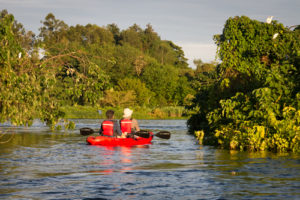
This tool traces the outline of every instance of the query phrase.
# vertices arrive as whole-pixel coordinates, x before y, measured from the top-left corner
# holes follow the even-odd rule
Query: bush
[[[198,109],[194,115],[188,120],[189,131],[192,132],[199,130],[205,131],[203,142],[206,144],[213,144],[228,149],[234,149],[256,151],[270,150],[273,151],[287,151],[300,152],[299,145],[300,130],[299,105],[300,100],[299,85],[299,72],[298,62],[300,54],[299,49],[299,33],[288,29],[281,24],[274,21],[270,24],[264,23],[249,19],[248,17],[243,16],[228,19],[221,35],[215,36],[215,40],[218,46],[218,54],[222,61],[217,70],[217,81],[208,87],[200,88],[195,100],[191,108]],[[199,97],[204,97],[205,101]]]

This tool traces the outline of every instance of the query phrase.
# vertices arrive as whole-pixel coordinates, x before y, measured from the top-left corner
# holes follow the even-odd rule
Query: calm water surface
[[[61,132],[52,132],[42,124],[37,121],[31,128],[14,128],[7,124],[1,124],[0,129],[5,135],[0,135],[0,143],[6,140],[13,135],[13,139],[5,144],[0,144],[0,199],[300,199],[300,156],[293,154],[251,153],[222,150],[207,146],[201,146],[196,143],[194,137],[186,134],[186,120],[139,120],[142,129],[151,129],[155,132],[161,130],[169,130],[172,134],[171,140],[165,140],[155,137],[151,145],[132,147],[112,147],[90,146],[86,144],[85,137],[79,134],[79,129],[86,126],[98,129],[98,120],[75,120],[77,125],[75,131]]]

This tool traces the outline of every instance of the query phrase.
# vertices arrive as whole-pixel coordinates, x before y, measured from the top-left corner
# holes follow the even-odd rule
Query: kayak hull
[[[146,138],[138,137],[134,139],[132,138],[114,138],[102,136],[88,136],[86,140],[88,144],[92,145],[111,146],[131,146],[140,145],[151,144],[151,142],[153,138],[153,134],[151,132],[151,136],[148,138]]]

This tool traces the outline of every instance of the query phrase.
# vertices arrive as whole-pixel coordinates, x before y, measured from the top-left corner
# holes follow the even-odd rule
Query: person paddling
[[[136,119],[132,119],[132,115],[133,111],[128,108],[125,108],[124,110],[123,117],[120,121],[120,125],[123,136],[125,135],[127,137],[133,137],[132,133],[137,132],[135,131],[140,131],[140,129],[138,123]]]
[[[120,137],[122,134],[120,127],[117,120],[114,120],[114,111],[112,110],[107,110],[106,115],[107,119],[106,119],[101,123],[101,127],[99,133],[101,134],[99,135],[110,137]]]

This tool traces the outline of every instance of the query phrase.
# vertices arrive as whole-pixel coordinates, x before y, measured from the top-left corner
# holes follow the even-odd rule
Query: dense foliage
[[[1,44],[0,57],[0,78],[1,82],[0,93],[0,119],[2,122],[10,119],[13,124],[19,125],[26,124],[30,125],[35,116],[45,121],[49,124],[53,124],[58,117],[61,114],[58,109],[58,104],[54,96],[56,78],[48,71],[51,71],[51,66],[47,63],[42,63],[37,59],[35,54],[33,52],[32,57],[27,56],[26,51],[23,47],[21,38],[27,37],[22,35],[24,32],[22,26],[15,26],[19,23],[14,22],[14,16],[2,13],[0,27],[0,40]]]
[[[13,16],[3,9],[0,18],[0,38],[1,42],[0,57],[0,122],[9,120],[15,125],[29,125],[34,118],[38,118],[53,126],[65,113],[59,110],[63,106],[83,105],[100,107],[107,106],[118,107],[127,106],[154,107],[167,106],[184,106],[195,93],[188,79],[193,70],[188,67],[182,49],[170,41],[162,40],[149,23],[144,30],[135,24],[125,30],[120,30],[114,23],[103,27],[93,24],[69,26],[61,20],[55,18],[50,12],[41,23],[40,33],[36,35],[30,31],[26,32],[22,25],[15,20]]]
[[[190,90],[179,97],[175,98],[177,91],[181,89],[183,83],[190,89],[189,83],[185,81],[186,77],[181,72],[188,69],[186,59],[182,50],[170,41],[161,40],[150,24],[143,30],[139,26],[135,24],[122,32],[115,24],[111,24],[104,27],[89,24],[85,26],[79,25],[69,27],[63,21],[56,19],[54,15],[50,13],[46,17],[40,30],[40,42],[43,47],[49,56],[56,56],[62,54],[68,54],[74,52],[80,52],[82,56],[71,56],[63,58],[64,64],[60,70],[59,81],[60,99],[64,99],[64,104],[71,105],[77,104],[84,105],[93,105],[97,104],[109,106],[129,106],[133,105],[146,106],[162,106],[182,104],[182,100],[189,93],[194,93]]]
[[[222,34],[214,36],[218,49],[218,54],[221,62],[214,71],[207,73],[206,77],[212,78],[208,84],[200,84],[194,103],[189,107],[196,112],[188,121],[189,130],[195,134],[201,142],[220,146],[226,149],[287,151],[300,152],[300,71],[299,26],[293,30],[286,27],[276,21],[265,23],[242,16],[227,19]]]
[[[0,16],[0,123],[8,120],[17,125],[30,125],[35,117],[53,127],[64,114],[62,107],[66,108],[78,105],[99,107],[108,106],[114,107],[137,106],[144,110],[150,106],[153,116],[165,117],[163,109],[155,108],[162,106],[186,106],[194,113],[188,121],[189,131],[195,134],[201,143],[219,146],[223,148],[243,150],[263,150],[300,152],[300,68],[300,27],[289,28],[276,21],[265,23],[250,19],[244,16],[227,19],[222,34],[214,36],[215,41],[218,46],[218,53],[221,63],[204,63],[200,60],[193,61],[198,68],[194,70],[188,68],[182,49],[171,41],[161,40],[150,24],[144,29],[135,24],[125,30],[120,30],[116,24],[110,24],[104,27],[90,24],[69,26],[50,13],[44,20],[38,36],[30,31],[26,32],[22,25],[16,21],[12,15],[3,10]],[[67,128],[75,125],[66,121]]]

